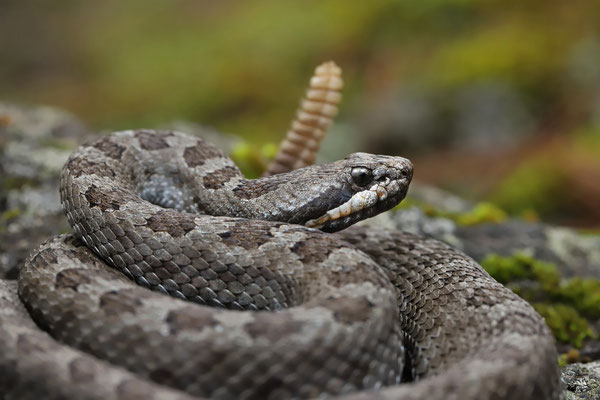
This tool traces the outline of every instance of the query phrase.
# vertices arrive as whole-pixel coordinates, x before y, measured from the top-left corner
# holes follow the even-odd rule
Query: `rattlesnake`
[[[21,272],[17,288],[10,282],[0,281],[0,392],[8,399],[159,399],[200,397],[215,398],[310,398],[328,394],[346,399],[553,399],[559,396],[558,364],[553,338],[541,317],[525,302],[498,283],[469,257],[435,240],[380,229],[355,227],[331,234],[359,220],[391,208],[404,197],[413,172],[409,161],[402,158],[358,153],[332,164],[313,166],[259,180],[245,180],[230,159],[220,151],[198,138],[175,132],[138,130],[113,133],[82,146],[67,162],[61,178],[61,199],[75,233],[52,238],[32,253]],[[30,322],[29,314],[52,338]],[[134,285],[131,279],[160,293]]]

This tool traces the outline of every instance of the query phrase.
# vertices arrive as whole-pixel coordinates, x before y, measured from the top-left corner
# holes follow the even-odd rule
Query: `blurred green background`
[[[128,1],[0,1],[0,100],[26,104],[46,104],[69,109],[96,130],[138,127],[156,127],[180,119],[210,125],[222,131],[238,134],[258,146],[279,141],[285,132],[316,64],[333,59],[342,67],[346,85],[340,115],[325,147],[324,158],[339,158],[349,152],[362,151],[404,155],[414,161],[417,180],[429,182],[474,200],[488,200],[513,215],[587,228],[600,227],[600,1],[519,0],[321,1]]]

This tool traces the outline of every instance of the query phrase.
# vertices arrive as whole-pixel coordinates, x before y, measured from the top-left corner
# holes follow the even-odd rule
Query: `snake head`
[[[359,221],[390,209],[399,203],[405,197],[413,174],[413,170],[411,162],[405,158],[364,153],[353,153],[340,162],[342,187],[327,204],[327,209],[318,217],[305,222],[305,226],[316,228],[329,232],[339,231]]]

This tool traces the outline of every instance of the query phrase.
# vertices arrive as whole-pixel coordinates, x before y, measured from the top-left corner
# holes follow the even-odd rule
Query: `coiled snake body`
[[[160,399],[200,397],[229,399],[306,398],[329,395],[347,399],[558,399],[558,370],[554,341],[541,317],[525,302],[495,281],[470,258],[440,242],[399,232],[355,227],[331,234],[355,222],[391,208],[404,197],[413,172],[410,163],[402,158],[357,153],[335,163],[310,167],[260,180],[245,180],[228,157],[200,139],[175,132],[128,131],[111,134],[81,147],[68,161],[61,178],[61,199],[75,234],[55,237],[33,252],[21,272],[17,287],[0,280],[0,392],[8,399]],[[28,314],[51,336],[37,329]]]

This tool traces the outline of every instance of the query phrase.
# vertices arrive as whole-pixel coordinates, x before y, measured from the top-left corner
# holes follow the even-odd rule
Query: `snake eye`
[[[368,185],[372,180],[372,173],[369,169],[362,167],[354,167],[351,172],[351,176],[354,183],[358,186],[362,187]]]

